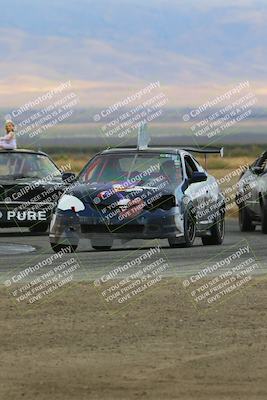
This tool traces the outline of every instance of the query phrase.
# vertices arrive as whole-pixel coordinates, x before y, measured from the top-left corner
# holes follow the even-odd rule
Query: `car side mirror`
[[[259,174],[263,173],[263,168],[258,166],[255,166],[250,168],[253,174],[254,173],[256,175],[261,175]]]
[[[73,183],[76,179],[76,174],[72,172],[65,172],[63,173],[62,174],[62,179],[65,184],[69,184]]]
[[[204,172],[194,171],[190,179],[189,180],[189,184],[203,182],[207,180],[207,176]]]

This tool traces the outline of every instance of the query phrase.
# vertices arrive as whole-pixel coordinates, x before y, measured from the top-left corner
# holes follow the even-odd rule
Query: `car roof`
[[[0,154],[3,153],[17,153],[34,154],[47,156],[47,154],[41,151],[37,151],[28,149],[0,149]]]
[[[155,153],[162,153],[177,154],[183,151],[183,149],[181,148],[158,147],[150,147],[146,149],[142,149],[142,150],[135,147],[121,148],[117,147],[119,148],[113,148],[104,150],[101,154],[109,154],[116,153],[114,154],[121,153],[140,153],[144,154]]]

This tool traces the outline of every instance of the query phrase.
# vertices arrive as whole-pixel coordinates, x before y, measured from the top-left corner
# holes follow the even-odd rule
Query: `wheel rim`
[[[187,233],[189,241],[192,242],[194,240],[195,236],[195,224],[191,215],[189,215],[187,221]]]

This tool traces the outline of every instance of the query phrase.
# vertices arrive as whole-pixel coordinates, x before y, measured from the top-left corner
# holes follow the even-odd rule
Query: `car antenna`
[[[140,150],[144,150],[148,148],[148,145],[151,139],[151,138],[146,128],[147,128],[147,124],[143,122],[139,125],[138,138],[137,149]]]

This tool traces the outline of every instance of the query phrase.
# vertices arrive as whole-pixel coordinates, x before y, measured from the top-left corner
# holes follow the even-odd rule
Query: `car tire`
[[[99,251],[107,251],[111,249],[113,247],[111,246],[92,246],[93,249]]]
[[[267,206],[264,202],[261,207],[261,230],[263,234],[267,234]]]
[[[66,251],[69,247],[69,253],[74,253],[77,249],[78,245],[73,245],[61,244],[57,244],[51,243],[51,247],[55,253],[58,253],[62,251]]]
[[[225,219],[223,215],[222,218],[217,219],[214,223],[210,230],[210,235],[204,236],[202,238],[202,243],[204,246],[209,245],[221,245],[223,242],[225,234]]]
[[[194,243],[196,235],[196,226],[195,219],[191,213],[186,211],[184,215],[184,236],[183,241],[182,243],[180,238],[168,238],[169,246],[172,248],[183,248],[192,247]]]
[[[247,209],[246,206],[243,206],[239,207],[239,227],[241,232],[251,232],[255,231],[256,226],[254,225]]]
[[[35,233],[45,233],[48,229],[49,225],[46,223],[40,223],[35,225],[34,225],[29,228],[30,232]]]

